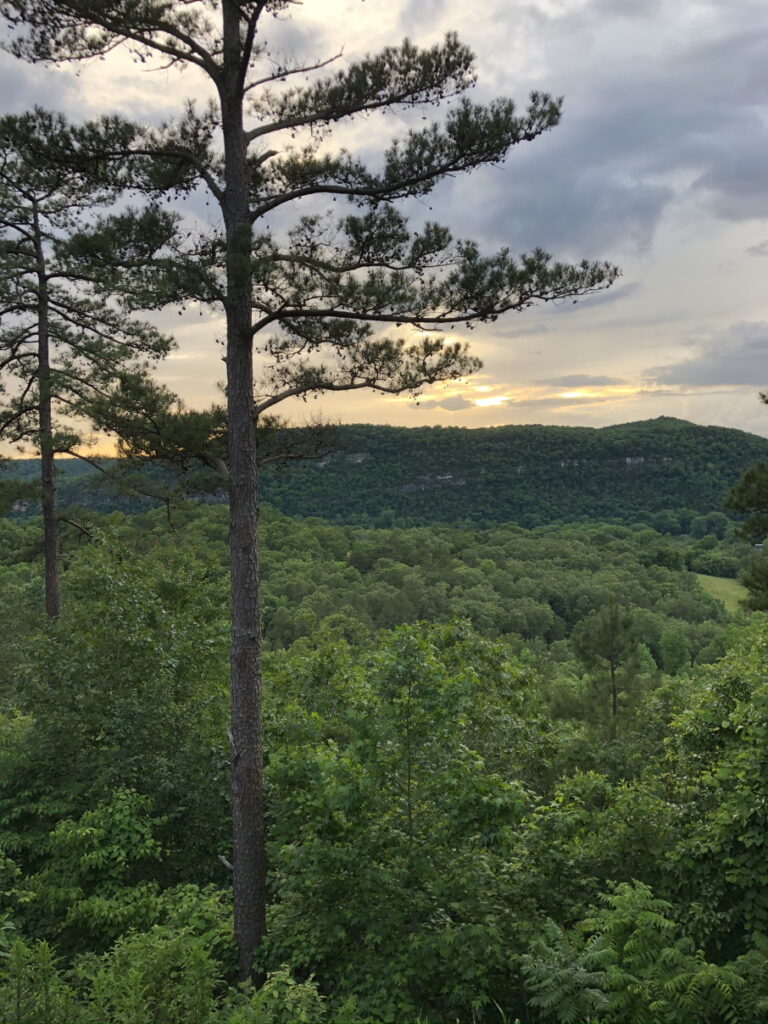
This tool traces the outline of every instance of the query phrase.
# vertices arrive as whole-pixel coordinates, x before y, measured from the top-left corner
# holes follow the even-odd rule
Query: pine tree
[[[93,290],[93,276],[82,258],[73,259],[67,244],[92,208],[113,203],[120,187],[116,177],[86,160],[77,166],[78,151],[82,149],[83,131],[70,128],[61,117],[37,110],[30,114],[0,118],[0,385],[5,404],[0,408],[0,436],[19,445],[32,444],[40,454],[46,613],[53,620],[60,614],[59,561],[59,526],[56,497],[55,456],[76,452],[81,441],[72,417],[87,398],[108,392],[115,375],[142,357],[154,359],[166,353],[171,342],[147,324],[128,319],[123,311],[108,303]]]
[[[762,543],[768,534],[768,466],[762,461],[748,468],[728,494],[724,503],[725,507],[733,511],[747,516],[738,529],[739,534],[754,544]]]
[[[597,610],[584,618],[574,632],[572,639],[576,653],[587,667],[607,668],[610,676],[611,707],[612,721],[614,727],[619,708],[620,689],[618,674],[619,669],[629,663],[638,650],[638,639],[635,627],[635,617],[630,607],[621,604],[617,599],[612,597]]]
[[[260,582],[258,537],[257,422],[284,399],[367,388],[389,393],[416,392],[427,383],[463,377],[479,365],[461,344],[448,344],[433,331],[456,324],[493,320],[502,312],[605,287],[617,272],[605,263],[560,264],[540,249],[514,259],[507,250],[485,257],[474,243],[455,241],[447,229],[430,222],[414,233],[393,203],[429,193],[443,177],[502,161],[513,145],[534,139],[559,122],[561,102],[537,92],[521,114],[506,98],[479,106],[464,95],[476,80],[472,53],[451,33],[442,44],[423,50],[407,41],[328,72],[332,60],[304,61],[272,54],[267,39],[270,17],[284,17],[297,6],[287,0],[140,0],[1,0],[0,8],[12,30],[11,50],[25,59],[48,62],[99,57],[123,41],[142,63],[153,56],[203,72],[214,88],[216,100],[207,111],[189,105],[176,123],[145,135],[143,154],[155,154],[173,186],[186,173],[198,175],[220,210],[220,224],[190,251],[186,281],[191,297],[218,302],[225,310],[232,617],[231,685],[232,691],[232,785],[235,926],[242,975],[250,973],[253,954],[265,932],[266,874],[262,771]],[[331,153],[324,143],[336,124],[377,111],[400,111],[456,99],[442,122],[412,130],[387,148],[377,170],[343,149]],[[350,201],[354,212],[297,214],[293,229],[284,235],[270,220],[311,197]],[[196,277],[206,251],[211,270]],[[392,324],[400,333],[381,333]]]

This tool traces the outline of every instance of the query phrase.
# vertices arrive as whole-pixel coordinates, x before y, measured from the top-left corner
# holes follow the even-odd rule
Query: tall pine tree
[[[154,360],[167,352],[171,341],[147,324],[133,320],[93,289],[96,276],[82,257],[73,258],[67,246],[93,208],[113,203],[121,187],[115,175],[78,152],[94,131],[71,128],[61,117],[38,110],[30,114],[0,118],[0,395],[0,437],[22,446],[30,444],[40,455],[46,613],[53,620],[60,614],[59,559],[59,526],[56,497],[55,455],[76,453],[82,440],[77,431],[77,410],[95,394],[107,394],[119,372],[138,367],[137,360]],[[103,124],[95,134],[113,136]]]
[[[262,769],[260,583],[258,538],[257,419],[288,398],[365,388],[396,393],[467,374],[479,365],[461,344],[447,344],[433,331],[455,324],[489,320],[540,301],[582,294],[611,284],[616,270],[604,264],[563,265],[539,249],[515,259],[507,250],[484,257],[474,243],[455,241],[447,229],[430,222],[414,233],[393,204],[409,197],[427,195],[444,176],[503,161],[511,146],[534,139],[558,123],[561,102],[537,93],[522,113],[506,98],[481,106],[463,96],[475,81],[472,53],[451,33],[442,44],[423,50],[407,41],[328,72],[330,61],[276,56],[268,44],[269,20],[299,9],[291,0],[65,0],[1,0],[0,8],[11,28],[13,52],[27,60],[51,62],[99,57],[124,42],[142,62],[154,57],[204,73],[216,98],[204,112],[188,106],[175,124],[146,135],[143,152],[154,152],[165,168],[185,168],[207,187],[220,212],[219,225],[189,253],[193,270],[205,245],[220,273],[206,273],[195,286],[189,274],[190,295],[217,301],[225,311],[232,616],[231,686],[232,698],[231,758],[235,924],[242,975],[247,975],[266,926],[266,871]],[[394,112],[455,100],[443,120],[411,131],[387,147],[374,168],[342,148],[331,153],[326,141],[336,125],[373,112]],[[348,201],[354,209],[334,217],[327,213],[331,199]],[[325,208],[310,213],[301,201],[326,197]],[[286,233],[274,225],[285,223],[291,207],[296,211],[293,229]]]

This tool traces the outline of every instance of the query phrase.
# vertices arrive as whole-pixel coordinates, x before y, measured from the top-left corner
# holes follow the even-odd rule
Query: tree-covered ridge
[[[445,427],[402,428],[351,424],[335,428],[331,453],[305,463],[292,462],[288,470],[265,466],[261,473],[262,499],[290,515],[317,516],[333,521],[386,525],[460,521],[515,522],[527,527],[582,517],[644,520],[668,532],[687,532],[693,518],[722,508],[725,494],[749,465],[768,456],[768,439],[733,429],[701,426],[666,417],[604,428],[521,426],[464,429]],[[94,474],[84,478],[81,464],[63,462],[60,484],[62,503],[137,511],[143,506],[134,498],[119,495]],[[34,466],[28,459],[11,462],[0,478],[32,476]],[[193,475],[186,487],[194,492],[199,484]]]
[[[526,526],[581,517],[637,519],[641,513],[685,509],[706,512],[720,508],[724,494],[747,466],[768,453],[768,440],[736,430],[700,426],[669,418],[605,428],[514,426],[469,429],[444,427],[404,428],[361,425],[339,427],[340,450],[327,459],[264,476],[264,498],[290,514],[313,514],[340,520],[375,518],[386,509],[396,517],[427,522],[459,520],[514,521]]]

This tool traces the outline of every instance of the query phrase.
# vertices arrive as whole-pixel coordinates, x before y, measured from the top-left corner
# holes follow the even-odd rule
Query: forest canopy
[[[526,530],[514,524],[383,529],[295,520],[265,509],[266,746],[272,896],[268,936],[257,961],[266,983],[256,989],[222,985],[233,966],[228,868],[226,508],[208,505],[167,513],[91,515],[91,538],[65,536],[64,613],[52,637],[40,620],[36,521],[0,520],[0,578],[8,655],[1,670],[0,841],[2,845],[0,1004],[7,1020],[380,1021],[474,1019],[494,1022],[534,1013],[544,1020],[768,1020],[763,964],[765,829],[759,800],[764,709],[763,617],[732,616],[685,566],[702,554],[752,558],[744,541],[659,533],[646,526],[591,521]],[[584,651],[583,629],[610,600],[620,604],[627,636],[615,666],[616,715],[608,663]]]

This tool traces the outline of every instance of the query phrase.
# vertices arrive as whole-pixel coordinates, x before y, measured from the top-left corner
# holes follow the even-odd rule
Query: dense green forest
[[[668,417],[604,428],[513,426],[473,429],[432,427],[404,428],[368,425],[340,426],[330,431],[318,457],[284,467],[265,466],[260,477],[263,499],[288,514],[380,526],[469,520],[477,523],[516,522],[527,527],[582,517],[645,521],[666,532],[689,532],[692,519],[720,510],[724,496],[748,466],[768,456],[768,439],[733,429],[701,426]],[[153,502],[120,491],[114,480],[99,473],[90,464],[73,459],[60,461],[60,503],[107,510],[139,511]],[[39,474],[37,460],[13,460],[0,475],[2,479],[32,479]],[[143,472],[154,482],[172,482],[194,492],[201,475],[192,473],[186,481],[154,465]],[[226,500],[220,482],[204,500]],[[35,513],[34,503],[17,512],[21,515]],[[710,529],[701,522],[693,530],[705,535]]]
[[[766,799],[768,562],[759,550],[768,523],[766,462],[768,439],[666,418],[597,430],[538,426],[482,429],[286,426],[291,403],[364,390],[417,398],[431,385],[462,382],[481,367],[465,333],[536,305],[579,301],[613,286],[622,270],[605,259],[555,255],[502,222],[493,245],[456,235],[467,209],[452,228],[429,217],[432,190],[464,173],[501,166],[512,152],[558,127],[564,99],[537,88],[522,102],[477,91],[476,57],[452,30],[424,47],[407,40],[347,58],[342,35],[329,50],[296,0],[0,0],[4,53],[43,68],[102,59],[119,89],[90,88],[86,123],[41,108],[0,117],[0,428],[4,449],[37,456],[0,471],[0,1022],[18,1024],[569,1024],[768,1023],[768,805]],[[209,339],[211,360],[154,373],[178,341],[155,327],[179,317],[184,344]],[[226,376],[221,404],[192,409],[161,380],[211,385],[220,355]],[[61,68],[44,98],[78,109],[73,82]],[[88,461],[93,434],[112,438],[122,459]],[[163,70],[156,97],[134,88],[136,71]],[[190,99],[180,99],[175,72],[194,74]],[[20,96],[35,96],[37,73],[24,74]]]
[[[42,621],[38,520],[0,520],[0,599],[6,639],[0,673],[0,1020],[210,1022],[693,1021],[768,1020],[765,762],[768,698],[764,615],[730,612],[699,584],[754,565],[753,549],[713,512],[711,533],[662,534],[646,525],[587,521],[526,529],[516,524],[375,528],[295,518],[264,508],[266,747],[270,872],[269,932],[259,952],[260,987],[235,986],[229,879],[227,510],[217,505],[131,515],[92,513],[86,528],[64,533],[63,615],[57,624]]]

